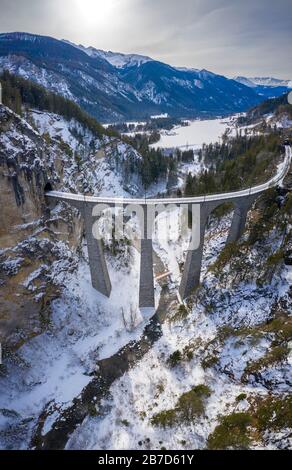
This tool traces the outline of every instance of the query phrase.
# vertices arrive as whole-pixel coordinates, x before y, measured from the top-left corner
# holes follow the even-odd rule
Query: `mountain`
[[[98,57],[104,59],[112,65],[117,68],[121,68],[142,65],[140,64],[150,61],[154,61],[149,57],[136,54],[125,54],[117,52],[107,51],[100,50],[93,47],[86,47],[82,45],[77,46],[73,43],[64,39],[64,42],[78,48],[79,49],[84,52],[89,56],[94,58]]]
[[[275,98],[271,98],[263,102],[252,108],[243,116],[239,117],[239,124],[248,125],[255,124],[262,120],[267,123],[267,122],[271,125],[275,125],[284,128],[291,127],[292,119],[292,107],[288,100],[288,95],[287,93],[283,95]]]
[[[238,76],[233,78],[235,81],[251,88],[257,93],[262,96],[266,98],[275,98],[284,94],[290,89],[292,89],[292,82],[288,80],[283,80],[271,77],[248,77]]]
[[[74,101],[94,117],[104,122],[144,118],[154,114],[167,113],[171,116],[189,117],[223,115],[246,110],[262,100],[253,89],[231,79],[203,70],[175,68],[163,63],[142,56],[126,55],[100,51],[93,48],[86,48],[52,38],[24,33],[8,33],[0,35],[0,70],[6,69],[13,73],[32,80],[57,93]]]
[[[252,87],[254,88],[258,86],[273,87],[279,87],[292,88],[292,83],[290,86],[291,81],[287,80],[284,80],[271,77],[248,77],[238,76],[233,79],[247,86]]]

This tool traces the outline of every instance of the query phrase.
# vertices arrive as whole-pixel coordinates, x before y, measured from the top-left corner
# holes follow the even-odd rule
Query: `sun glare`
[[[110,21],[113,14],[114,14],[116,1],[114,0],[75,0],[77,13],[79,19],[85,23],[85,25],[93,25],[95,24],[99,26],[104,25]]]

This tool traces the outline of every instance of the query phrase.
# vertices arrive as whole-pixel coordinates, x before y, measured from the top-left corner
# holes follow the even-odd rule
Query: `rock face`
[[[31,127],[16,115],[1,106],[0,110],[1,128],[0,158],[1,170],[1,189],[0,198],[2,222],[1,227],[1,248],[6,248],[6,243],[10,244],[14,241],[18,241],[17,231],[12,228],[22,225],[31,223],[42,215],[44,201],[43,194],[46,183],[53,175],[52,168],[43,157],[44,153],[48,151],[43,140]],[[2,239],[5,233],[9,234],[9,240]]]
[[[78,219],[62,212],[56,217],[51,217],[44,198],[44,189],[48,181],[58,180],[57,168],[61,165],[62,154],[60,150],[49,145],[29,124],[1,105],[0,112],[0,179],[1,185],[0,200],[1,214],[0,237],[0,272],[2,293],[0,303],[0,339],[6,345],[18,345],[28,337],[41,331],[45,320],[49,315],[49,303],[58,293],[50,282],[45,284],[45,266],[61,257],[61,248],[58,244],[62,238],[68,240],[73,249],[78,246],[81,229]],[[63,232],[62,236],[58,237],[50,230],[53,223],[57,232]]]
[[[28,338],[41,332],[49,321],[51,301],[59,295],[60,285],[57,280],[59,271],[75,269],[77,261],[76,251],[79,247],[83,234],[82,221],[78,213],[63,205],[59,205],[50,210],[45,200],[44,193],[48,183],[58,190],[97,194],[103,192],[123,194],[125,186],[135,192],[139,184],[139,177],[133,172],[128,172],[128,166],[134,164],[141,158],[135,150],[116,139],[96,139],[84,128],[82,143],[74,140],[70,131],[73,123],[67,123],[58,116],[38,113],[38,120],[34,113],[25,113],[25,120],[2,105],[0,109],[0,279],[1,286],[0,312],[0,341],[6,346],[17,347]],[[53,125],[54,120],[58,120],[58,130]],[[62,129],[62,138],[58,133]],[[47,132],[43,127],[45,122]]]

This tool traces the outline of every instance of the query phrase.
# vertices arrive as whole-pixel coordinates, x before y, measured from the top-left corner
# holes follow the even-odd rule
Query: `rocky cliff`
[[[0,109],[0,180],[1,184],[0,199],[0,277],[1,281],[0,318],[0,340],[6,346],[18,346],[29,337],[39,334],[45,328],[50,316],[50,303],[58,296],[60,287],[56,280],[59,270],[76,268],[76,252],[79,248],[83,232],[82,221],[77,213],[60,204],[50,212],[44,197],[46,186],[61,190],[97,194],[125,194],[138,192],[140,182],[139,177],[128,168],[141,158],[134,149],[118,140],[107,137],[97,139],[77,122],[68,122],[59,116],[35,110],[26,112],[23,119],[1,104]]]

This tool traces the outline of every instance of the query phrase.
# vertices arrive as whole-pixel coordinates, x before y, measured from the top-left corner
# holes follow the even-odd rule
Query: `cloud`
[[[25,31],[65,38],[74,42],[114,51],[142,53],[174,65],[209,69],[229,76],[238,75],[272,75],[282,78],[291,79],[292,50],[291,46],[292,36],[291,28],[292,20],[291,0],[231,0],[105,0],[42,0],[31,0],[24,2],[20,0],[0,0],[0,30],[5,31]]]

